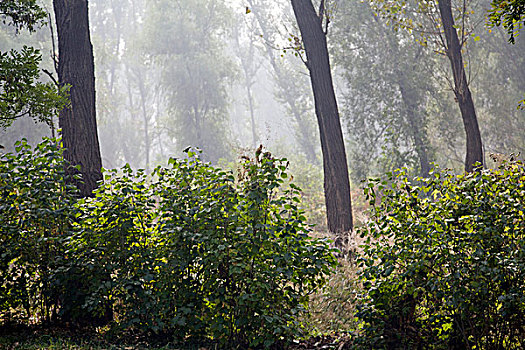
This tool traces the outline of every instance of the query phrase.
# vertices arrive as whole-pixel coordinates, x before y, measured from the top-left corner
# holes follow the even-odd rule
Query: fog
[[[127,164],[148,170],[174,156],[179,158],[187,146],[200,147],[203,158],[217,164],[228,164],[261,144],[275,154],[288,157],[297,164],[307,163],[318,168],[322,165],[319,139],[309,76],[304,61],[306,57],[295,39],[300,37],[289,2],[270,0],[121,0],[90,0],[90,27],[95,59],[98,128],[104,168],[114,168]],[[354,181],[402,166],[407,166],[417,173],[421,167],[421,151],[415,145],[422,142],[429,161],[461,170],[464,158],[465,138],[458,108],[451,89],[448,62],[431,38],[424,42],[413,30],[393,29],[392,24],[376,15],[367,2],[329,1],[327,10],[331,18],[328,35],[332,66],[345,137],[350,171]],[[521,153],[525,145],[525,111],[517,107],[525,91],[525,35],[518,36],[515,45],[508,44],[506,33],[496,28],[486,28],[484,18],[489,1],[474,2],[468,22],[472,33],[465,49],[471,89],[474,95],[488,165],[488,153]],[[16,37],[13,29],[3,25],[0,34],[1,52],[26,44],[41,48],[44,68],[53,71],[50,27],[43,27],[34,35],[23,33]],[[42,136],[50,133],[48,126],[27,120],[20,120],[0,134],[0,143],[8,147],[22,136],[34,143]]]

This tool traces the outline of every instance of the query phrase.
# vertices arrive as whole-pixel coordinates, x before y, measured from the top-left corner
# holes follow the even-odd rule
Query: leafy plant
[[[20,52],[13,50],[4,53],[0,52],[0,127],[7,128],[18,118],[25,116],[32,117],[35,121],[39,121],[51,124],[51,118],[55,115],[69,103],[67,97],[68,91],[68,87],[58,87],[52,83],[42,83],[37,81],[40,77],[39,65],[42,59],[39,51],[31,47],[24,47]]]
[[[525,331],[523,320],[525,315],[525,217],[524,212],[525,174],[523,162],[509,163],[497,170],[485,170],[457,176],[435,169],[430,178],[411,183],[403,170],[390,175],[386,181],[372,180],[365,191],[372,206],[373,221],[360,232],[367,240],[359,260],[364,291],[363,301],[357,314],[362,323],[361,346],[374,348],[483,349],[522,348]]]
[[[4,24],[7,23],[14,26],[17,30],[26,28],[30,31],[34,31],[36,27],[42,25],[47,17],[47,13],[37,2],[37,0],[3,0],[0,4],[0,18]]]
[[[105,184],[98,189],[94,198],[81,203],[83,232],[71,243],[79,260],[78,265],[89,268],[90,292],[85,305],[90,311],[101,313],[109,300],[113,304],[118,328],[172,335],[180,342],[211,340],[227,347],[260,346],[267,347],[301,334],[303,327],[297,316],[306,311],[309,295],[324,284],[327,276],[336,263],[327,242],[309,237],[306,219],[299,207],[299,189],[293,185],[279,195],[279,188],[286,178],[286,160],[275,159],[267,153],[258,152],[255,159],[244,161],[239,178],[200,160],[197,153],[188,150],[186,160],[171,159],[169,168],[157,168],[150,179],[142,172],[135,173],[128,167],[106,174]]]
[[[489,10],[488,21],[490,26],[499,26],[501,25],[506,29],[509,36],[509,42],[513,44],[515,43],[515,37],[518,35],[520,30],[525,22],[525,0],[492,0],[491,5],[491,9]]]
[[[18,154],[0,154],[0,312],[6,317],[11,317],[12,311],[19,310],[18,317],[50,320],[53,315],[57,315],[60,295],[53,279],[53,272],[64,256],[64,242],[69,237],[71,226],[75,219],[75,188],[66,183],[65,165],[60,148],[56,140],[47,139],[33,150],[24,139],[15,145]]]
[[[307,310],[310,295],[324,285],[336,262],[327,241],[310,237],[308,225],[299,204],[300,189],[291,183],[287,189],[280,188],[287,178],[287,160],[274,158],[268,153],[258,151],[254,159],[244,159],[239,177],[201,161],[196,152],[188,151],[186,159],[171,159],[168,168],[159,167],[149,176],[142,169],[135,172],[128,166],[118,170],[106,171],[104,183],[99,186],[93,198],[78,199],[76,188],[67,184],[65,164],[59,145],[54,140],[47,140],[33,150],[23,141],[17,145],[17,154],[3,154],[0,169],[0,233],[1,319],[6,320],[12,313],[33,319],[94,325],[112,322],[113,330],[173,338],[182,344],[212,342],[227,348],[266,347],[284,343],[304,333],[303,315]]]
[[[7,52],[0,52],[0,128],[7,128],[17,119],[26,115],[37,121],[52,123],[52,117],[68,105],[68,86],[59,87],[57,83],[39,83],[40,73],[39,65],[42,59],[40,52],[35,48],[24,46],[21,51],[11,50]],[[34,0],[3,0],[0,4],[0,20],[5,24],[13,25],[17,32],[25,28],[30,32],[35,32],[36,28],[44,24],[47,17],[46,11]]]

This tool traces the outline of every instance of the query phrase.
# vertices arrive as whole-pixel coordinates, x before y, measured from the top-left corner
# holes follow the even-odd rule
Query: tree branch
[[[59,87],[59,83],[58,82],[54,77],[51,72],[50,72],[46,69],[42,69],[43,72],[50,77],[50,78],[57,87]]]

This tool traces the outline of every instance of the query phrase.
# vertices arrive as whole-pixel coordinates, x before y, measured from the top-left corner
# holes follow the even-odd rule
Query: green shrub
[[[156,214],[154,192],[147,182],[147,177],[142,169],[135,173],[128,165],[119,171],[115,170],[105,171],[105,181],[95,192],[95,198],[83,198],[78,204],[80,213],[78,234],[69,242],[70,253],[75,256],[75,261],[70,267],[73,276],[79,273],[85,276],[80,292],[86,295],[82,308],[102,318],[108,317],[108,304],[115,313],[117,323],[122,330],[135,327],[159,332],[163,324],[155,324],[158,312],[159,302],[152,284],[157,278],[159,266],[162,263],[159,250],[160,236],[154,221]]]
[[[76,187],[68,185],[62,153],[57,141],[47,140],[33,150],[24,142],[17,143],[17,155],[5,154],[0,157],[0,322],[16,317],[36,321],[73,322],[94,325],[112,321],[113,330],[170,337],[182,343],[210,341],[227,348],[268,347],[283,343],[301,335],[304,329],[300,316],[307,309],[309,295],[324,284],[336,261],[326,241],[310,238],[306,219],[299,207],[299,189],[291,183],[288,190],[279,189],[286,179],[287,160],[274,159],[269,153],[258,152],[254,160],[244,160],[239,177],[200,161],[196,153],[188,151],[186,159],[171,159],[168,168],[158,168],[150,175],[125,167],[120,170],[107,171],[93,198],[79,199]]]
[[[134,173],[129,167],[107,174],[105,183],[97,190],[94,199],[88,199],[80,206],[83,213],[81,234],[71,244],[78,259],[78,265],[90,269],[90,294],[85,305],[91,312],[102,312],[108,301],[113,301],[117,324],[121,328],[174,336],[179,341],[211,339],[226,347],[268,346],[301,335],[302,326],[297,317],[306,310],[309,294],[324,284],[327,275],[336,263],[327,242],[309,237],[306,220],[298,206],[299,189],[291,184],[290,189],[281,193],[279,189],[286,176],[286,160],[273,159],[268,153],[258,153],[255,159],[244,161],[240,178],[200,161],[197,154],[189,151],[187,159],[172,159],[168,168],[157,168],[149,180],[143,172]]]
[[[525,347],[525,259],[525,172],[523,163],[510,163],[496,171],[486,170],[458,176],[452,175],[446,171],[434,171],[430,179],[420,179],[417,184],[411,183],[403,171],[391,174],[387,182],[371,181],[366,191],[368,198],[373,206],[373,220],[360,233],[368,238],[359,260],[364,291],[358,313],[362,328],[358,342],[365,348],[482,349],[516,349]]]
[[[0,314],[1,318],[8,319],[12,317],[50,321],[53,316],[57,316],[59,311],[60,288],[54,278],[54,271],[60,265],[64,255],[64,243],[70,235],[72,224],[75,220],[75,189],[66,183],[65,165],[58,142],[48,139],[32,150],[25,140],[15,144],[18,154],[0,154]]]

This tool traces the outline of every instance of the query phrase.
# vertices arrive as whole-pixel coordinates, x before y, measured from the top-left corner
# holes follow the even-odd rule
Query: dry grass
[[[356,267],[346,261],[342,261],[340,265],[330,279],[326,287],[311,297],[310,306],[310,315],[308,318],[308,322],[313,331],[325,334],[352,331],[356,329],[357,325],[355,318],[355,296],[358,289],[358,285],[356,271]]]
[[[310,301],[310,314],[307,320],[311,331],[318,334],[329,334],[351,332],[355,331],[358,325],[355,316],[356,310],[356,296],[361,290],[358,279],[358,268],[355,263],[355,253],[360,249],[359,247],[362,243],[362,239],[355,234],[350,233],[346,238],[347,246],[343,250],[342,257],[339,258],[339,266],[329,278],[328,282],[324,289],[311,296]],[[326,238],[335,239],[329,233],[315,232],[312,235],[317,238]]]

